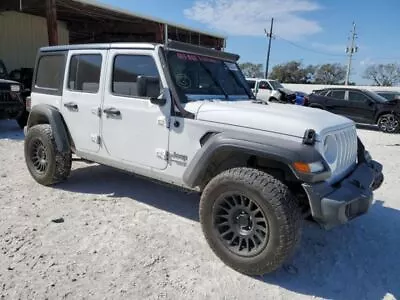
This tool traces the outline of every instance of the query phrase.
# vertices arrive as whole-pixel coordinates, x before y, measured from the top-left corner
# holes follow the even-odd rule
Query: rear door
[[[102,99],[102,92],[105,83],[104,72],[105,69],[107,50],[79,50],[79,52],[75,51],[70,51],[68,56],[62,101],[61,110],[77,150],[87,152],[98,152],[100,148],[99,142],[100,126],[99,110]]]
[[[325,105],[328,111],[341,115],[348,117],[348,103],[346,99],[346,91],[344,90],[327,90],[329,91],[325,94],[327,98]]]
[[[348,99],[349,107],[348,112],[350,116],[355,122],[364,123],[374,123],[375,109],[375,102],[369,97],[365,94],[359,91],[348,91]]]

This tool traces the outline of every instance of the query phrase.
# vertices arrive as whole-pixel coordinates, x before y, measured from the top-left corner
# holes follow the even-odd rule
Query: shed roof
[[[195,28],[191,28],[183,25],[171,22],[158,18],[152,17],[142,14],[136,13],[132,11],[123,9],[101,2],[94,0],[72,0],[72,1],[100,8],[120,14],[124,15],[143,19],[163,24],[165,24],[185,30],[203,34],[222,39],[226,39],[226,36],[215,33],[209,31],[201,30]]]

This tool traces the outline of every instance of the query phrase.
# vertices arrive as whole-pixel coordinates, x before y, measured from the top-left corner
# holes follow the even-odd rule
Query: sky
[[[101,2],[120,8],[198,29],[210,31],[227,37],[227,46],[226,51],[237,53],[241,56],[240,62],[261,63],[265,65],[268,42],[264,29],[269,30],[271,18],[274,18],[274,31],[275,37],[272,41],[270,61],[270,70],[274,65],[284,63],[291,60],[301,61],[305,65],[312,64],[335,63],[347,64],[346,46],[350,44],[350,38],[353,20],[356,24],[358,52],[354,55],[350,79],[358,84],[367,84],[371,82],[362,78],[364,69],[369,65],[377,63],[383,63],[400,62],[400,37],[398,33],[400,6],[400,0],[244,0],[101,0]]]

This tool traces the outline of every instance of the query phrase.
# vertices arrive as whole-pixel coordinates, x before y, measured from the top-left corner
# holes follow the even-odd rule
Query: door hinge
[[[159,116],[157,119],[157,124],[161,126],[165,126],[165,127],[169,128],[170,124],[170,118],[168,118],[164,116]]]
[[[166,160],[167,161],[169,156],[169,152],[167,150],[163,149],[156,149],[156,153],[157,157],[163,160]]]
[[[102,113],[102,111],[100,107],[95,108],[91,109],[91,112],[95,115],[99,117],[101,117]]]
[[[101,137],[100,136],[96,134],[92,134],[91,137],[92,142],[93,142],[100,145],[101,141]]]

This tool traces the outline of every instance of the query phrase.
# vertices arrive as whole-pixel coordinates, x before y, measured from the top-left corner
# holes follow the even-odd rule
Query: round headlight
[[[325,138],[323,145],[324,156],[326,160],[329,164],[333,164],[336,161],[338,152],[338,146],[336,140],[333,136],[329,135]]]

